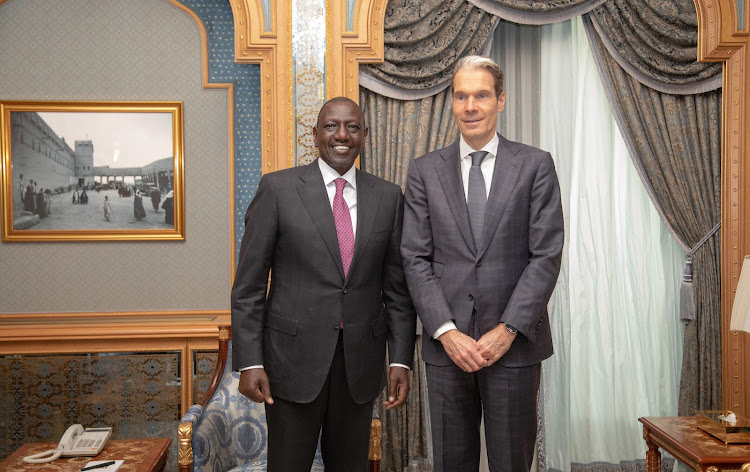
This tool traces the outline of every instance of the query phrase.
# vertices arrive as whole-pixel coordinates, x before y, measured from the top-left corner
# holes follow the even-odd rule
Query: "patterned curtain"
[[[538,25],[562,22],[580,16],[608,0],[549,0],[545,1],[523,0],[468,0],[478,7],[494,15],[511,22],[528,25]]]
[[[692,257],[693,273],[693,296],[696,319],[687,320],[684,343],[679,415],[693,415],[697,409],[718,409],[721,404],[721,353],[720,246],[718,227],[720,219],[721,111],[721,91],[689,95],[675,95],[659,92],[642,84],[626,72],[612,56],[606,53],[603,42],[585,16],[584,21],[603,81],[631,155],[654,202],[667,225]]]
[[[385,61],[381,64],[373,64],[360,67],[360,85],[385,96],[406,100],[414,100],[430,96],[446,88],[455,64],[463,56],[482,53],[498,21],[495,17],[463,0],[426,0],[417,2],[410,0],[390,0],[386,9],[384,41],[385,47],[384,53]]]
[[[360,85],[382,95],[403,100],[422,98],[432,95],[448,86],[452,69],[458,59],[466,55],[488,52],[489,40],[499,18],[522,24],[548,24],[567,20],[588,13],[606,49],[624,70],[647,86],[662,92],[681,94],[693,94],[718,89],[721,85],[721,63],[697,63],[697,17],[693,0],[551,0],[543,2],[532,0],[426,0],[418,3],[408,0],[390,0],[386,9],[385,24],[385,61],[381,64],[365,65],[360,68]]]
[[[360,93],[360,103],[370,130],[361,155],[361,169],[404,187],[409,163],[413,157],[419,156],[431,150],[443,147],[457,139],[458,132],[453,120],[449,89],[420,100],[405,101],[395,100],[361,88]],[[432,470],[429,460],[432,445],[425,431],[429,431],[429,418],[426,399],[426,381],[421,352],[421,336],[418,336],[413,369],[410,373],[410,391],[407,403],[404,407],[387,412],[382,406],[386,391],[376,403],[383,426],[382,449],[382,470],[387,471],[413,471]],[[421,324],[417,332],[421,335]]]
[[[360,88],[360,104],[370,131],[362,152],[362,168],[371,173],[404,187],[409,164],[411,159],[422,155],[432,150],[446,146],[458,138],[458,131],[453,119],[450,93],[447,89],[424,99],[408,101],[394,100],[363,88]]]
[[[604,46],[615,61],[630,75],[646,86],[661,92],[677,94],[694,94],[721,88],[721,63],[697,63],[697,15],[693,0],[609,0],[588,15]],[[588,27],[589,37],[593,32]]]

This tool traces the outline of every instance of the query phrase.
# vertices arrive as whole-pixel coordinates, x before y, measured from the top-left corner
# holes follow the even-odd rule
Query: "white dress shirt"
[[[354,165],[342,176],[321,158],[318,159],[319,166],[323,179],[329,199],[329,202],[332,208],[336,189],[335,180],[339,178],[344,178],[347,182],[343,191],[343,197],[349,208],[350,212],[353,229],[353,234],[356,239],[357,215],[357,203],[356,180],[356,169]]]
[[[485,145],[482,149],[476,150],[472,148],[466,142],[461,135],[459,144],[460,160],[460,164],[465,198],[468,198],[469,172],[472,165],[472,160],[470,154],[477,151],[487,151],[488,153],[480,165],[481,170],[485,181],[485,186],[488,198],[494,172],[494,168],[499,141],[498,135],[496,133],[492,140]],[[441,335],[446,332],[457,328],[453,320],[449,320],[439,327],[433,334],[433,338],[436,339]]]

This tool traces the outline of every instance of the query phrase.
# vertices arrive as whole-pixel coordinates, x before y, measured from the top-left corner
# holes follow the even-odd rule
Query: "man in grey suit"
[[[547,306],[559,273],[564,236],[559,186],[552,158],[547,152],[505,139],[496,132],[497,114],[504,108],[503,73],[493,61],[476,55],[460,59],[451,83],[453,113],[461,138],[446,148],[431,152],[411,162],[406,182],[404,228],[401,248],[408,286],[424,330],[422,350],[426,368],[436,472],[477,471],[479,466],[480,422],[483,416],[490,471],[528,472],[532,462],[536,431],[536,402],[541,372],[541,361],[553,353]]]
[[[256,195],[247,210],[238,266],[232,293],[233,369],[241,371],[239,391],[256,402],[265,402],[268,427],[268,472],[310,472],[319,437],[326,472],[367,472],[369,436],[373,402],[385,384],[385,358],[387,345],[389,360],[387,409],[403,405],[409,389],[408,373],[413,357],[416,317],[406,286],[399,250],[403,213],[403,197],[399,187],[353,167],[368,132],[358,105],[347,98],[337,97],[323,105],[312,133],[321,158],[308,165],[267,174],[261,178]]]

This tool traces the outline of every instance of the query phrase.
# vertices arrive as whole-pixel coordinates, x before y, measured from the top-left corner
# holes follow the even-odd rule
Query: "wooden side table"
[[[664,450],[697,472],[739,471],[745,463],[750,462],[750,444],[726,444],[707,433],[697,427],[697,417],[643,417],[638,419],[643,425],[643,436],[648,447],[647,456],[647,472],[661,472],[661,455],[659,448]]]
[[[24,445],[0,463],[0,471],[7,472],[22,472],[29,471],[40,472],[44,471],[69,472],[77,472],[88,462],[94,460],[125,460],[117,472],[163,472],[167,463],[168,448],[173,440],[169,438],[149,438],[147,439],[132,439],[110,440],[100,454],[95,457],[77,457],[63,458],[44,464],[29,464],[22,462],[23,457],[56,448],[57,444],[53,443],[30,443]]]

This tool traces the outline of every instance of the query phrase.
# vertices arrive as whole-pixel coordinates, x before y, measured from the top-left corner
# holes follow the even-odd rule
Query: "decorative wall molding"
[[[235,29],[235,60],[239,63],[247,63],[260,64],[261,78],[261,94],[262,170],[263,174],[293,166],[293,149],[291,145],[294,139],[292,88],[293,87],[291,14],[292,8],[291,0],[271,0],[266,7],[270,9],[271,24],[265,26],[263,4],[262,0],[229,0],[233,12]]]
[[[722,356],[722,391],[723,407],[747,416],[750,411],[750,334],[729,331],[732,306],[744,255],[750,254],[750,166],[747,161],[750,156],[750,132],[748,118],[750,114],[750,97],[748,97],[747,72],[750,62],[748,51],[748,32],[738,30],[738,18],[735,0],[695,0],[698,17],[698,60],[708,62],[723,62],[722,107],[722,230],[721,234]]]
[[[352,6],[353,30],[347,30],[347,2],[343,0],[326,0],[327,25],[326,97],[345,96],[359,103],[359,64],[384,62],[384,22],[387,0],[359,0]]]

